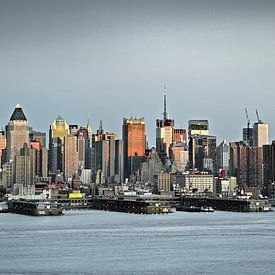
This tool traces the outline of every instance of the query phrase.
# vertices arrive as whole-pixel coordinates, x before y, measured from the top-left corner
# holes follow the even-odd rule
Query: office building
[[[189,138],[195,135],[200,135],[205,136],[209,135],[209,125],[208,120],[189,120],[188,125],[188,132]]]
[[[245,127],[247,128],[243,128],[243,141],[248,144],[248,145],[252,147],[253,145],[253,128],[248,127],[250,128]]]
[[[162,173],[161,172],[164,170],[163,165],[155,148],[152,148],[152,149],[146,157],[145,161],[142,163],[141,170],[141,181],[144,187],[148,185],[153,191],[155,194],[157,191],[157,175]]]
[[[50,175],[54,175],[58,172],[56,171],[63,172],[64,170],[64,141],[66,136],[70,134],[69,126],[66,121],[59,116],[50,126],[49,135],[49,156],[48,154],[49,159],[48,163],[49,167],[49,171]]]
[[[67,135],[64,139],[64,173],[65,179],[68,183],[72,180],[73,176],[78,174],[79,162],[79,160],[77,148],[77,136],[70,134],[71,135]]]
[[[124,118],[123,121],[123,128],[122,128],[124,148],[124,163],[125,161],[124,167],[125,167],[124,171],[127,178],[131,175],[136,172],[139,167],[140,163],[144,162],[146,142],[145,129],[145,125],[144,118],[136,119],[138,118]]]
[[[229,166],[230,176],[236,177],[237,181],[238,187],[258,187],[262,188],[263,184],[263,147],[250,147],[247,143],[241,142],[229,142],[230,151],[230,155]]]
[[[5,131],[0,131],[0,167],[1,169],[2,165],[5,161],[5,157],[6,143],[6,136]]]
[[[264,145],[270,144],[269,143],[269,131],[268,124],[263,123],[262,121],[258,121],[257,123],[254,123],[253,128],[253,146],[256,147],[261,147]]]
[[[25,187],[32,185],[34,185],[35,181],[36,171],[35,172],[36,166],[36,150],[31,148],[29,148],[27,144],[24,144],[23,148],[21,148],[19,154],[15,154],[14,166],[14,170],[15,174],[14,179],[14,184],[21,184]]]
[[[268,190],[270,186],[270,185],[274,184],[275,180],[275,140],[274,142],[273,140],[271,145],[263,145],[263,180],[264,188],[263,192],[266,197],[268,194]]]
[[[171,173],[164,172],[160,174],[159,173],[157,177],[158,187],[158,192],[162,194],[168,193],[168,194],[170,193],[172,189],[172,186],[171,181],[172,183],[171,177]]]
[[[178,171],[180,172],[184,172],[186,169],[188,165],[189,159],[189,153],[186,145],[187,144],[178,142],[179,143],[173,143],[170,147],[170,152],[172,164],[172,171],[174,172]]]
[[[184,129],[173,129],[173,143],[182,143],[186,144],[187,139],[186,130]]]
[[[225,176],[227,176],[229,172],[229,160],[230,156],[229,151],[229,144],[225,139],[217,148],[217,168],[218,170],[222,170],[225,172]]]
[[[168,118],[166,102],[166,94],[164,94],[164,106],[163,119],[157,119],[156,122],[156,149],[164,165],[166,161],[166,159],[170,157],[170,153],[169,149],[171,144],[173,143],[174,125],[174,120]],[[180,138],[180,133],[178,133],[177,138]]]
[[[214,176],[210,174],[203,172],[198,172],[200,173],[184,174],[184,182],[185,188],[187,192],[200,193],[213,193],[214,191]]]
[[[196,169],[199,171],[203,171],[204,169],[204,159],[207,159],[211,158],[213,163],[213,169],[210,169],[212,173],[216,171],[216,138],[215,136],[203,135],[192,135],[189,140],[189,164],[191,169]]]
[[[40,142],[41,149],[42,148],[46,147],[46,133],[35,131],[31,130],[33,131],[30,131],[29,137],[31,141],[35,141]]]
[[[7,161],[16,159],[15,158],[15,154],[19,155],[21,150],[26,143],[29,148],[29,132],[30,128],[29,128],[27,120],[22,108],[19,104],[17,104],[13,113],[6,127],[6,131],[7,153]]]

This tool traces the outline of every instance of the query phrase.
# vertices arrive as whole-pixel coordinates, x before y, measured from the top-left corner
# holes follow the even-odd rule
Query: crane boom
[[[260,122],[259,114],[257,108],[256,110],[256,114],[258,122]]]
[[[247,128],[249,128],[250,124],[250,120],[248,114],[247,108],[245,106],[245,111],[247,123]]]

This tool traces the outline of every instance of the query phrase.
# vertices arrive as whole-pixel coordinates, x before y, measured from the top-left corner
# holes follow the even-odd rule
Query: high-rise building
[[[36,162],[35,169],[35,173],[37,176],[41,176],[41,148],[42,150],[41,145],[39,141],[32,141],[31,139],[30,143],[30,147],[35,150],[35,156]]]
[[[30,135],[30,144],[31,148],[36,150],[36,175],[40,177],[47,177],[48,173],[48,151],[46,147],[46,133],[39,132],[35,131],[31,131],[29,137]]]
[[[104,183],[122,183],[124,180],[124,164],[123,157],[124,159],[123,146],[123,142],[117,138],[117,134],[113,133],[105,133],[103,129],[102,122],[101,120],[99,129],[96,134],[92,135],[93,166],[93,170],[94,176],[99,175],[101,179],[97,182]]]
[[[208,120],[189,120],[188,125],[188,132],[189,138],[193,136],[194,135],[200,135],[204,136],[209,135],[209,125]]]
[[[51,124],[49,132],[49,156],[48,154],[49,159],[48,163],[49,167],[49,173],[52,175],[56,174],[57,171],[63,172],[64,168],[64,142],[65,138],[69,133],[69,126],[66,121],[59,116],[55,121]]]
[[[225,171],[225,175],[227,176],[229,171],[229,160],[230,156],[229,151],[229,144],[225,139],[217,148],[217,169],[220,169]]]
[[[263,171],[264,195],[268,195],[268,188],[271,184],[275,182],[275,140],[274,142],[273,140],[271,145],[263,145]]]
[[[0,184],[0,185],[5,187],[6,188],[10,188],[12,186],[14,177],[14,162],[12,161],[7,161],[9,162],[5,162],[2,166],[2,172],[0,174],[0,179],[1,177]]]
[[[35,131],[31,131],[29,135],[31,141],[36,141],[40,142],[40,144],[41,148],[46,147],[46,133]]]
[[[144,118],[137,119],[135,118],[123,118],[123,126],[122,130],[123,134],[124,150],[125,176],[128,177],[135,172],[140,163],[144,160],[146,143],[145,126]]]
[[[19,155],[20,153],[20,149],[23,148],[23,147],[25,143],[29,147],[29,128],[26,117],[25,116],[21,106],[17,104],[8,124],[6,127],[7,149],[7,161],[12,160],[14,160],[16,154]]]
[[[0,167],[1,169],[3,162],[4,164],[4,151],[6,148],[6,136],[5,131],[0,131]]]
[[[79,166],[79,158],[77,148],[77,136],[71,134],[71,135],[66,136],[64,139],[64,174],[66,181],[68,181],[72,179],[74,175],[77,175]]]
[[[35,184],[35,176],[36,160],[35,149],[29,148],[27,144],[24,144],[23,148],[21,148],[19,154],[16,154],[14,164],[15,168],[14,170],[15,174],[14,179],[14,183],[19,184],[23,184],[24,188],[25,187]]]
[[[185,143],[180,143],[180,142],[178,143],[172,144],[170,148],[170,152],[172,164],[172,171],[174,172],[178,171],[180,172],[184,172],[186,169],[188,164],[189,158],[189,153],[187,147]]]
[[[212,173],[216,171],[216,138],[215,136],[203,135],[192,135],[189,140],[189,160],[190,168],[192,169],[196,169],[200,171],[204,171],[204,163],[210,163],[209,162],[209,158],[212,158],[213,170],[211,170]],[[208,159],[207,162],[204,161],[204,159]]]
[[[166,95],[164,92],[164,106],[163,119],[157,119],[156,122],[156,149],[164,165],[166,161],[166,159],[170,157],[170,154],[169,150],[170,146],[173,142],[174,126],[174,120],[168,118],[166,102]]]
[[[243,128],[243,141],[248,144],[248,145],[252,147],[253,145],[253,128],[248,127],[250,128],[245,127],[247,128]]]
[[[253,146],[256,147],[261,147],[264,145],[270,144],[269,143],[269,133],[268,124],[263,123],[262,121],[258,121],[257,123],[254,123],[253,128]]]
[[[43,177],[47,177],[48,175],[48,149],[46,147],[42,147],[41,149],[40,156],[41,157],[40,164],[40,176]]]
[[[77,133],[77,145],[78,157],[79,167],[82,169],[87,168],[87,158],[89,143],[88,137],[88,133],[86,129],[84,128],[80,128]]]
[[[186,134],[186,130],[184,129],[174,129],[173,132],[173,143],[182,143],[186,144],[186,138],[187,140]]]
[[[158,192],[163,193],[170,193],[171,189],[172,191],[172,186],[171,181],[172,183],[171,174],[172,173],[163,172],[159,174],[158,174],[157,178],[158,184]]]
[[[262,187],[263,181],[263,147],[250,147],[246,142],[240,141],[242,142],[230,142],[229,146],[230,148],[230,162],[229,160],[230,167],[229,172],[230,170],[230,176],[237,177],[237,183],[239,187],[246,187],[244,186],[253,187]]]

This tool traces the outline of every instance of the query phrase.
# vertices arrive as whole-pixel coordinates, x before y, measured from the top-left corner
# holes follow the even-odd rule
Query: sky
[[[275,93],[275,1],[211,1],[206,0],[158,1],[143,0],[111,1],[58,0],[52,1],[0,0],[0,126],[6,125],[17,103],[21,104],[31,126],[36,130],[47,132],[52,121],[60,114],[70,124],[86,125],[89,117],[94,131],[98,130],[99,120],[103,119],[103,126],[106,131],[118,133],[121,137],[121,128],[123,117],[145,117],[147,137],[150,145],[155,144],[155,120],[162,117],[163,109],[163,85],[166,83],[168,111],[169,117],[175,120],[176,127],[186,127],[189,119],[208,119],[210,124],[210,134],[217,136],[218,142],[224,139],[234,141],[241,139],[242,129],[246,124],[244,108],[247,107],[251,122],[256,122],[255,110],[258,109],[261,119],[270,125],[270,140],[275,139],[275,109],[273,97]]]

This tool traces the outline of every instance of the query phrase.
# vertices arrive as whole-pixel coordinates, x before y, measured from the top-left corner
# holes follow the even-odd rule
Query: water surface
[[[34,217],[12,214],[0,214],[0,274],[149,274],[275,274],[275,212],[265,213],[237,213],[216,211],[215,213],[194,213],[178,212],[167,215],[140,215],[121,213],[97,211],[71,211],[62,216],[56,217]]]

